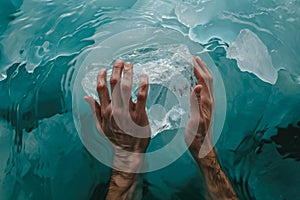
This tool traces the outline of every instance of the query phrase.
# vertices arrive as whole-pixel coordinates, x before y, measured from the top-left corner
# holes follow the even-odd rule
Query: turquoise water
[[[220,126],[221,132],[216,144],[222,166],[241,199],[299,199],[300,139],[300,53],[300,1],[250,0],[241,1],[235,0],[195,0],[120,1],[44,0],[1,0],[0,5],[0,139],[0,199],[100,199],[104,197],[111,170],[105,165],[95,159],[83,146],[73,118],[74,86],[80,74],[84,60],[97,47],[114,36],[128,30],[151,27],[165,31],[170,30],[177,32],[188,41],[198,43],[201,47],[200,55],[207,57],[220,75],[226,94],[216,100],[226,102],[226,117]],[[143,174],[144,199],[204,199],[202,178],[192,158],[185,152],[175,162],[161,169]],[[169,129],[153,138],[149,151],[160,147],[173,138],[175,130]],[[126,43],[128,35],[117,41]],[[135,38],[142,34],[137,32]]]

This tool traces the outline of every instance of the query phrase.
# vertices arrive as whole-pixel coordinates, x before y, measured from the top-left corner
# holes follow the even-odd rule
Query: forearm
[[[239,199],[236,194],[229,180],[221,168],[215,149],[213,149],[206,157],[202,158],[197,158],[196,161],[198,165],[202,170],[205,178],[206,184],[208,191],[207,198],[210,199],[222,199],[235,200]]]
[[[134,155],[123,155],[121,156],[117,154],[117,156],[115,155],[113,163],[113,167],[109,185],[109,188],[106,199],[111,200],[132,200],[141,199],[142,190],[141,183],[141,174],[136,172],[139,172],[143,165],[144,158],[142,155],[141,157]]]
[[[110,181],[109,188],[106,198],[108,200],[125,200],[140,199],[141,197],[140,178],[140,174],[134,173],[123,172],[113,169]]]

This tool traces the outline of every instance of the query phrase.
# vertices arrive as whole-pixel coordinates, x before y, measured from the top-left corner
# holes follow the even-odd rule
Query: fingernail
[[[107,76],[105,75],[106,71],[106,70],[107,69],[103,68],[99,71],[98,76],[99,77]]]
[[[115,63],[116,65],[124,63],[123,62],[123,60],[116,60]]]
[[[201,61],[201,58],[198,56],[196,56],[196,60],[197,59]]]

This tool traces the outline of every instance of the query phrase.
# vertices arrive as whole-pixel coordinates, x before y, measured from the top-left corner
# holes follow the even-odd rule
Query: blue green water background
[[[84,148],[75,129],[72,113],[72,86],[76,70],[76,65],[81,54],[101,41],[120,31],[140,27],[154,27],[176,30],[202,45],[212,58],[221,73],[225,85],[227,101],[226,121],[217,146],[221,164],[241,199],[300,199],[300,56],[300,2],[296,0],[247,0],[243,1],[233,0],[218,1],[214,0],[157,0],[153,1],[131,0],[124,1],[42,0],[1,0],[0,7],[0,199],[104,199],[111,170],[97,161]],[[145,174],[143,179],[144,199],[204,199],[203,178],[196,165],[186,152],[181,158],[166,168]],[[258,63],[270,77],[261,77],[258,72],[250,67],[245,71],[241,70],[241,64],[227,54],[229,49],[237,44],[243,30],[250,34],[240,43],[253,44],[258,50],[266,48],[264,52],[237,50],[243,60],[256,62],[261,54],[270,56],[272,63]],[[162,134],[154,138],[152,145],[160,145],[161,141],[167,140],[170,134]]]

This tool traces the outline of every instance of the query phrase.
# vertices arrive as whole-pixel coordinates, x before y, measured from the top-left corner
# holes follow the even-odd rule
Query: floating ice
[[[175,9],[176,16],[177,16],[179,21],[185,25],[192,28],[193,27],[194,27],[200,23],[203,23],[203,19],[204,19],[200,13],[205,9],[203,8],[196,10],[194,6],[188,3],[178,3]]]
[[[277,80],[278,76],[277,70],[273,66],[271,57],[266,46],[257,35],[248,29],[242,29],[235,42],[231,43],[227,51],[227,58],[237,59],[237,64],[241,71],[246,71],[254,74],[263,81],[271,84],[275,84]]]
[[[189,94],[191,85],[190,78],[193,72],[192,73],[193,66],[191,62],[192,60],[192,56],[189,52],[188,47],[184,45],[164,45],[159,48],[148,48],[138,49],[127,53],[118,58],[127,61],[133,62],[134,66],[133,88],[137,91],[140,75],[144,73],[148,75],[150,84],[149,91],[149,97],[147,101],[147,108],[149,116],[150,125],[152,130],[152,137],[164,130],[167,130],[179,128],[185,124],[180,123],[182,117],[183,118],[187,119],[187,113],[182,111],[185,111],[189,110],[189,105],[184,103],[189,101]],[[84,76],[81,83],[85,93],[97,99],[97,96],[95,88],[96,84],[96,77],[100,67],[95,67]],[[107,78],[109,78],[113,69],[109,69]],[[182,108],[175,106],[180,102]],[[174,119],[174,112],[179,116]],[[133,95],[133,100],[135,100],[135,95]]]
[[[181,2],[176,5],[175,9],[175,13],[179,21],[186,26],[190,28],[193,28],[200,24],[203,25],[209,22],[214,18],[221,12],[222,12],[224,7],[224,3],[222,1],[212,0],[205,0],[193,1],[186,0],[188,1]]]
[[[94,48],[90,49],[78,59],[78,69],[74,82],[72,96],[72,109],[75,125],[81,140],[89,152],[98,160],[108,166],[111,166],[112,149],[108,141],[101,137],[95,127],[95,123],[90,109],[87,103],[83,101],[83,96],[88,95],[97,99],[96,84],[96,77],[98,72],[102,67],[107,69],[107,78],[109,78],[114,60],[121,59],[127,62],[132,62],[134,66],[133,87],[133,101],[135,101],[139,80],[139,75],[146,73],[149,77],[149,89],[146,108],[152,133],[152,137],[158,138],[165,137],[169,138],[165,142],[169,144],[146,155],[150,164],[145,168],[141,169],[141,172],[152,171],[163,168],[178,159],[186,150],[186,145],[182,139],[184,132],[184,128],[187,122],[190,108],[189,102],[190,91],[195,82],[192,60],[193,56],[200,56],[207,64],[211,71],[214,78],[215,111],[214,116],[213,130],[215,141],[217,141],[222,131],[226,112],[226,95],[222,79],[218,70],[208,54],[202,51],[203,47],[198,44],[193,42],[179,32],[168,29],[152,28],[139,28],[137,29],[130,29],[116,34],[100,43]]]

